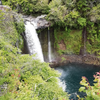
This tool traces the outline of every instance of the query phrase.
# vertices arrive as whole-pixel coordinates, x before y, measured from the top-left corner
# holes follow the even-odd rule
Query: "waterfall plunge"
[[[51,56],[51,47],[50,36],[50,32],[48,28],[48,58],[50,63],[52,61]]]
[[[29,50],[30,55],[35,54],[36,54],[36,57],[34,58],[41,60],[39,61],[44,62],[43,53],[42,55],[42,50],[39,39],[38,37],[35,29],[36,29],[35,26],[36,28],[36,24],[33,22],[29,22],[27,21],[25,25],[25,30],[26,38]]]

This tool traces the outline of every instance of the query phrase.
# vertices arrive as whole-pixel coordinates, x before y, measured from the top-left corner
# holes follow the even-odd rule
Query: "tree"
[[[100,31],[99,32],[100,28],[100,1],[98,0],[63,0],[59,0],[60,3],[58,4],[57,5],[56,0],[51,0],[53,1],[49,4],[50,10],[49,14],[47,15],[47,19],[51,21],[53,23],[55,23],[61,27],[66,27],[72,29],[79,29],[83,30],[82,35],[82,37],[83,41],[82,39],[83,46],[81,47],[83,50],[83,54],[87,52],[90,53],[95,53],[99,54],[99,50],[98,47],[100,48],[100,46],[98,46],[97,45],[98,42],[100,42],[99,40],[100,36],[99,37]],[[92,50],[91,48],[92,45]]]
[[[9,5],[13,10],[17,10],[17,12],[23,13],[26,14],[30,14],[28,15],[36,13],[38,13],[36,12],[41,13],[48,13],[49,10],[48,5],[48,0],[3,0],[3,4],[5,5]]]

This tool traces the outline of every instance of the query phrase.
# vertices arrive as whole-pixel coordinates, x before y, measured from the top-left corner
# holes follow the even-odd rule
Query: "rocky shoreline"
[[[96,57],[98,56],[88,55],[83,56],[81,55],[62,55],[58,57],[54,60],[56,61],[53,61],[49,64],[51,68],[52,68],[65,65],[69,63],[75,63],[86,64],[93,65],[100,66],[100,58]]]

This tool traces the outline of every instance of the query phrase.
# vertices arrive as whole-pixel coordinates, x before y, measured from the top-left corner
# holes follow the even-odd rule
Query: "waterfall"
[[[36,59],[38,59],[42,62],[44,62],[43,53],[42,55],[42,50],[39,39],[36,32],[36,24],[33,22],[26,21],[25,27],[25,31],[26,39],[28,46],[30,55],[36,54],[35,60]]]
[[[2,1],[0,0],[0,5],[2,5]]]
[[[50,36],[50,32],[48,28],[48,58],[50,63],[52,61],[51,56],[51,47]]]

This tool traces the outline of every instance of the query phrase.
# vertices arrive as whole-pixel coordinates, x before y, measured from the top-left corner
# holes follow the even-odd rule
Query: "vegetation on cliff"
[[[33,60],[34,55],[32,56],[19,54],[20,51],[21,53],[22,42],[21,32],[25,31],[24,30],[23,24],[24,25],[23,21],[20,21],[20,24],[17,20],[16,22],[16,18],[13,18],[15,14],[15,13],[11,11],[11,8],[10,10],[6,11],[8,10],[2,11],[0,9],[0,100],[54,100],[52,99],[59,100],[68,100],[68,98],[67,93],[63,91],[61,87],[59,87],[59,83],[58,85],[59,79],[56,77],[59,77],[59,73],[55,71],[49,67],[48,63],[41,63],[41,62],[37,60]]]
[[[83,54],[85,53],[98,55],[99,57],[100,53],[100,34],[100,1],[98,0],[81,0],[83,1],[77,0],[41,0],[6,0],[2,0],[3,4],[6,4],[12,7],[12,9],[16,10],[19,12],[26,14],[44,13],[47,13],[47,15],[46,19],[52,22],[52,24],[57,25],[56,30],[62,31],[62,29],[66,32],[62,32],[62,35],[69,33],[66,31],[71,30],[82,30],[81,37],[81,38],[79,42],[77,44],[74,40],[73,43],[71,45],[72,48],[70,49],[73,49],[73,44],[74,44],[77,46],[81,48],[79,49],[81,50],[77,49],[73,50],[72,54]],[[70,36],[71,32],[67,37],[67,34],[66,36],[66,40],[70,39],[69,38],[68,36],[69,36],[75,37],[74,36],[74,34],[78,31],[74,32],[73,31],[73,36],[72,35]],[[69,48],[68,50],[67,48],[69,47],[66,48],[67,52],[64,53],[68,53]],[[59,30],[58,28],[59,26],[61,30]],[[65,45],[67,45],[67,42],[65,42]],[[80,46],[80,42],[81,40],[81,46]],[[60,50],[61,52],[60,48],[58,51]],[[57,44],[57,41],[56,42]],[[81,52],[82,51],[84,52]]]
[[[58,85],[58,81],[57,77],[60,75],[52,69],[50,69],[46,63],[41,63],[37,60],[33,60],[32,57],[33,56],[17,54],[22,51],[20,50],[23,44],[22,39],[20,33],[24,31],[24,27],[23,23],[19,21],[14,22],[13,17],[10,13],[5,13],[1,11],[0,12],[0,64],[0,85],[1,89],[0,90],[4,90],[1,93],[0,99],[5,100],[13,99],[16,100],[22,100],[20,99],[27,100],[27,99],[34,100],[41,100],[39,99],[46,100],[54,100],[52,99],[59,100],[68,100],[68,98],[67,93],[63,92],[63,91]],[[22,13],[27,14],[42,13],[46,13],[48,14],[46,18],[47,19],[53,23],[56,27],[55,31],[54,32],[56,41],[55,43],[58,48],[59,48],[58,42],[63,40],[65,47],[66,50],[60,51],[62,50],[57,50],[61,53],[69,54],[70,53],[79,54],[80,52],[80,48],[84,49],[84,44],[87,53],[92,54],[100,55],[100,1],[98,0],[53,0],[49,3],[50,0],[2,0],[3,4],[9,5],[10,6],[15,10]],[[92,90],[89,84],[83,76],[83,80],[81,84],[85,86],[79,90],[87,93],[87,95],[86,99],[89,100],[93,99],[98,98],[99,92],[97,92],[99,88],[98,85],[100,84],[96,76],[96,82]],[[73,51],[69,52],[73,47]],[[74,40],[78,38],[78,41]],[[85,88],[87,88],[88,87],[87,91]],[[62,34],[61,36],[58,34]],[[84,41],[85,39],[85,43],[83,43]]]
[[[84,49],[85,46],[85,48],[87,53],[92,54],[94,54],[99,55],[100,51],[99,52],[100,47],[99,42],[100,44],[100,35],[99,37],[100,31],[100,1],[96,0],[81,0],[83,1],[77,0],[59,0],[59,2],[56,1],[58,0],[52,0],[52,3],[51,1],[49,5],[50,11],[48,15],[47,14],[47,19],[51,21],[53,23],[57,25],[58,28],[60,26],[63,31],[64,31],[65,28],[65,31],[68,30],[83,30],[82,34],[81,32],[81,38],[82,36],[81,40],[82,44],[81,42],[81,48],[79,49]],[[80,44],[78,41],[78,46],[79,48]],[[63,36],[65,32],[64,32],[62,34]],[[84,41],[85,39],[85,44],[83,43]],[[67,37],[69,36],[66,36],[67,40],[68,39]],[[74,44],[75,44],[74,40],[73,43]],[[58,29],[60,31],[57,27],[56,30]],[[68,34],[71,35],[71,33]],[[68,33],[67,31],[66,34]],[[73,53],[75,54],[74,51]],[[78,54],[80,53],[75,53]],[[73,33],[74,35],[74,32]],[[72,49],[73,51],[73,48]]]
[[[82,30],[73,30],[67,29],[69,30],[63,30],[60,28],[56,29],[54,31],[55,42],[55,46],[57,49],[57,51],[60,55],[65,54],[79,54],[80,53],[80,49],[82,45],[82,35],[81,37],[82,33]]]
[[[49,9],[48,4],[48,0],[2,0],[3,4],[5,5],[9,5],[10,7],[18,12],[25,13],[23,14],[28,14],[41,13],[48,13]]]
[[[100,50],[99,52],[100,44],[99,46],[100,40],[100,35],[99,37],[100,31],[100,1],[98,0],[81,0],[83,1],[77,0],[42,0],[2,0],[3,4],[5,5],[9,5],[10,7],[18,12],[31,15],[33,14],[40,13],[46,13],[47,15],[46,19],[50,21],[51,21],[52,24],[57,25],[57,26],[55,30],[63,31],[58,29],[59,26],[64,31],[66,31],[66,32],[62,32],[63,36],[65,33],[67,34],[67,31],[65,30],[83,30],[82,34],[81,32],[81,37],[82,37],[80,41],[82,42],[80,47],[80,42],[76,43],[78,44],[75,44],[74,40],[73,43],[74,44],[81,48],[80,49],[80,51],[84,51],[83,53],[85,52],[89,54],[91,54],[100,55]],[[75,51],[71,53],[75,54],[79,54],[79,48],[78,51],[72,50]],[[85,43],[83,43],[84,39],[85,41]],[[77,33],[77,32],[78,31],[74,32]],[[67,39],[69,38],[67,37],[66,37]],[[71,47],[73,47],[72,44]],[[84,48],[85,50],[85,51],[83,50]],[[85,33],[85,38],[84,36]],[[65,45],[67,45],[66,43]],[[57,44],[57,41],[56,42]]]

